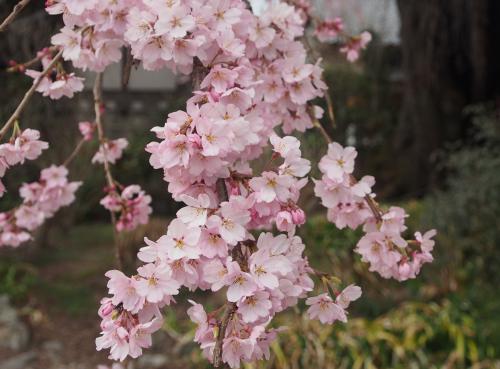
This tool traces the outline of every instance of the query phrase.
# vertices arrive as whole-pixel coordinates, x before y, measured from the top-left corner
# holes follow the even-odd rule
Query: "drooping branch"
[[[5,19],[1,24],[0,27],[0,32],[3,32],[14,20],[21,11],[27,6],[30,1],[31,0],[20,0],[14,7],[12,11]]]
[[[115,182],[112,176],[110,165],[106,152],[106,139],[103,126],[102,115],[103,100],[102,99],[102,85],[103,73],[97,73],[94,83],[93,90],[94,100],[95,120],[98,132],[98,137],[99,143],[103,151],[103,165],[106,179],[109,189],[115,188]],[[123,262],[124,256],[122,250],[122,244],[118,233],[116,229],[116,217],[114,212],[110,211],[114,235],[115,253],[119,269],[123,269],[124,261]]]
[[[62,165],[66,167],[71,163],[81,150],[84,145],[86,141],[85,137],[84,139],[83,137],[78,143],[74,149],[68,157],[63,163]]]
[[[63,49],[61,49],[53,58],[49,64],[34,81],[31,87],[25,94],[23,98],[13,113],[8,120],[4,125],[0,131],[0,140],[1,140],[19,117],[22,112],[25,108],[36,90],[45,76],[49,73],[61,57],[63,53]]]
[[[6,71],[10,73],[17,72],[23,72],[29,67],[41,61],[47,54],[48,53],[56,51],[58,47],[56,46],[52,46],[43,50],[43,52],[39,52],[36,56],[29,60],[23,63],[17,63],[6,69]]]
[[[106,151],[107,150],[105,145],[106,139],[104,132],[102,118],[102,81],[103,73],[97,73],[93,89],[94,99],[95,119],[98,132],[98,136],[99,142],[104,152],[103,158],[104,166],[105,173],[108,186],[112,188],[115,184],[112,176],[109,162],[107,158]]]

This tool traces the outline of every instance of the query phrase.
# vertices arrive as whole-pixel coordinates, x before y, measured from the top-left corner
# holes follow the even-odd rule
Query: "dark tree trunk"
[[[446,144],[466,137],[470,125],[463,111],[464,107],[471,104],[495,99],[499,96],[500,86],[500,0],[398,0],[402,23],[401,30],[403,69],[405,80],[403,103],[398,133],[396,137],[396,148],[403,153],[401,188],[409,189],[413,194],[422,195],[436,182],[435,162],[437,154]]]

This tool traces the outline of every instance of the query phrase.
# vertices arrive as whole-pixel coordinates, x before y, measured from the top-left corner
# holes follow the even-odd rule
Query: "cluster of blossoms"
[[[84,79],[75,75],[75,73],[67,73],[63,68],[61,64],[54,66],[51,70],[44,74],[36,90],[43,95],[55,100],[65,96],[69,98],[73,97],[75,92],[79,92],[83,90],[84,86],[83,81]],[[47,48],[40,51],[36,57],[40,59],[44,72],[48,67],[52,60],[52,50]],[[34,79],[34,83],[41,76],[43,72],[31,69],[26,69],[25,74]]]
[[[138,185],[132,185],[125,187],[119,194],[115,188],[108,189],[108,195],[103,198],[100,203],[105,208],[111,212],[118,214],[116,228],[119,232],[134,229],[141,224],[147,224],[152,210],[149,204],[151,203],[151,197],[144,192]]]
[[[40,180],[36,182],[23,184],[19,191],[23,201],[22,205],[8,212],[0,213],[0,246],[10,246],[17,247],[22,243],[27,241],[32,238],[30,233],[40,226],[46,219],[50,218],[62,207],[67,206],[73,202],[75,198],[75,192],[80,186],[82,182],[69,182],[67,178],[68,172],[64,166],[52,166],[41,171]]]
[[[344,54],[349,62],[354,62],[359,59],[361,51],[365,49],[372,39],[372,35],[367,30],[358,35],[348,35],[344,33],[344,24],[342,19],[338,17],[331,19],[318,21],[314,33],[318,40],[323,43],[343,40],[341,43],[340,52]]]
[[[128,147],[128,143],[127,139],[123,138],[117,138],[119,139],[111,140],[107,141],[100,145],[99,149],[92,159],[92,163],[100,163],[102,164],[106,161],[111,164],[115,164],[117,160],[121,159],[124,150]],[[91,128],[85,126],[81,126],[83,136],[85,138],[90,134],[92,134]]]
[[[78,122],[78,126],[80,133],[85,141],[91,141],[93,137],[94,133],[96,129],[96,123],[88,122],[89,121]]]
[[[311,128],[323,112],[311,102],[326,91],[319,62],[309,64],[305,48],[300,40],[311,15],[307,0],[298,1],[296,7],[280,1],[270,2],[266,11],[257,17],[242,0],[48,0],[46,4],[49,14],[61,14],[65,25],[51,41],[64,60],[72,62],[75,67],[100,73],[109,65],[121,60],[123,47],[148,70],[166,68],[185,74],[193,74],[196,91],[182,110],[169,114],[164,126],[152,128],[158,140],[147,145],[151,166],[162,170],[170,192],[175,200],[186,204],[168,226],[167,233],[155,241],[145,239],[146,246],[140,249],[138,257],[144,264],[130,277],[117,270],[107,272],[109,297],[102,299],[100,311],[102,333],[96,340],[97,350],[110,349],[110,359],[123,360],[128,356],[136,358],[152,343],[152,334],[161,328],[163,320],[161,309],[173,303],[182,288],[218,291],[224,289],[226,303],[223,317],[220,309],[207,313],[202,305],[193,302],[188,314],[197,327],[195,338],[207,358],[217,366],[223,361],[234,369],[247,362],[270,357],[269,346],[280,330],[270,328],[270,323],[276,314],[306,298],[309,316],[324,323],[346,322],[348,305],[361,296],[361,289],[353,284],[332,296],[329,291],[307,298],[314,289],[313,275],[318,273],[309,265],[302,240],[295,234],[296,228],[305,222],[305,214],[298,204],[301,189],[307,184],[310,162],[302,157],[299,140],[290,136],[280,137],[275,133],[280,130],[286,134]],[[396,207],[378,215],[371,209],[374,178],[367,176],[356,182],[352,176],[356,151],[333,143],[319,165],[324,177],[316,183],[316,193],[329,209],[327,217],[341,228],[363,226],[366,233],[356,248],[372,270],[401,280],[415,276],[422,263],[432,259],[433,233],[416,234],[416,241],[407,242],[400,236],[404,229],[404,211]],[[25,201],[17,211],[0,215],[1,245],[29,238],[28,233],[59,208],[71,202],[80,183],[67,183],[65,167],[52,167],[43,171],[40,182],[24,185],[20,192]],[[104,164],[108,185],[107,194],[100,203],[118,216],[117,231],[130,230],[148,221],[151,198],[136,185],[121,187],[111,176],[109,165],[119,160],[128,143],[125,139],[109,140],[103,136],[100,113],[96,110],[96,123],[82,122],[79,126],[84,140],[91,140],[97,124],[101,146],[91,161]],[[65,72],[60,63],[45,75],[36,89],[51,98],[70,97],[83,87],[81,79]],[[351,60],[356,59],[369,40],[369,33],[358,37],[351,37],[341,50]],[[317,35],[327,41],[342,31],[342,23],[337,20],[318,27]],[[273,155],[260,174],[254,175],[250,162],[261,157],[270,140]],[[45,70],[54,60],[51,52],[39,55]],[[28,71],[27,75],[37,78],[44,72]],[[267,232],[274,227],[284,233],[277,235]],[[418,249],[411,254],[408,250],[413,243]]]
[[[123,151],[128,145],[128,141],[124,138],[119,138],[114,140],[105,140],[100,146],[98,150],[92,159],[92,163],[98,163],[103,164],[105,169],[108,180],[108,187],[104,189],[107,195],[99,202],[104,208],[117,215],[116,219],[115,228],[118,232],[131,231],[141,224],[147,224],[149,220],[149,215],[153,212],[150,204],[153,199],[143,191],[139,185],[130,185],[126,187],[119,184],[112,178],[107,165],[116,163],[123,155]],[[92,136],[95,127],[92,123],[86,122],[81,122],[79,126],[85,141]]]
[[[217,291],[227,286],[226,299],[234,305],[235,312],[225,332],[222,359],[232,367],[239,367],[241,360],[252,361],[269,356],[269,345],[277,332],[266,327],[275,314],[293,305],[314,287],[307,261],[303,255],[304,245],[298,236],[275,235],[262,232],[257,241],[252,241],[244,227],[251,219],[244,199],[239,196],[231,196],[230,200],[222,203],[220,209],[207,218],[207,214],[193,217],[198,225],[186,224],[179,218],[170,223],[167,234],[154,242],[146,239],[147,246],[141,249],[138,256],[145,264],[137,269],[137,275],[130,278],[115,270],[107,273],[110,298],[103,299],[100,314],[103,319],[101,336],[96,340],[98,349],[111,348],[111,358],[123,360],[127,355],[137,358],[151,343],[151,333],[160,328],[162,320],[160,310],[164,306],[172,303],[182,286],[192,290],[198,289]],[[214,314],[207,314],[201,305],[192,302],[193,307],[188,310],[189,317],[198,325],[195,337],[208,359],[212,359],[216,341],[213,329],[218,325]],[[248,239],[243,244],[238,240]]]
[[[422,236],[418,231],[415,235],[416,240],[408,242],[400,235],[406,230],[405,221],[407,215],[401,207],[390,207],[387,212],[382,212],[374,202],[372,188],[375,182],[374,178],[370,176],[363,177],[360,181],[355,181],[353,174],[357,152],[353,147],[343,147],[337,143],[330,143],[327,154],[320,160],[319,167],[324,176],[319,180],[315,181],[315,194],[321,198],[322,203],[328,210],[327,214],[328,220],[334,223],[340,229],[347,227],[354,229],[362,225],[365,234],[358,243],[356,250],[362,257],[363,261],[370,263],[370,270],[375,271],[385,278],[394,278],[400,281],[416,277],[420,270],[422,265],[433,260],[431,253],[434,245],[431,239],[436,233],[433,229]],[[416,246],[413,251],[410,246]]]
[[[16,134],[8,143],[0,144],[0,197],[2,197],[5,192],[5,188],[1,180],[9,167],[19,164],[23,164],[27,160],[34,160],[40,156],[43,150],[48,149],[48,143],[44,141],[39,140],[40,136],[39,131],[32,129],[27,129]]]
[[[346,310],[349,306],[351,302],[357,300],[361,295],[361,288],[354,285],[349,285],[335,297],[335,301],[327,292],[314,297],[311,297],[306,300],[306,304],[310,306],[307,312],[311,319],[317,319],[324,324],[331,324],[336,321],[347,322],[347,312]]]
[[[350,37],[346,44],[340,48],[340,52],[345,54],[348,61],[352,62],[357,61],[359,57],[362,50],[366,49],[367,45],[372,40],[372,36],[369,32],[365,31],[359,35]]]
[[[235,313],[226,331],[222,345],[222,359],[232,367],[239,367],[240,361],[252,361],[268,356],[270,343],[277,331],[265,328],[275,314],[295,304],[315,287],[309,275],[312,271],[303,253],[305,247],[299,237],[293,235],[295,226],[304,223],[304,214],[295,203],[306,180],[299,178],[309,172],[309,161],[301,158],[300,143],[296,138],[271,136],[271,141],[274,147],[273,161],[280,155],[285,161],[274,171],[266,171],[259,177],[241,179],[233,175],[224,183],[222,193],[227,192],[227,200],[216,190],[200,184],[190,190],[190,194],[182,193],[178,197],[187,205],[178,211],[177,218],[170,223],[166,235],[155,241],[145,239],[147,246],[140,250],[138,258],[146,264],[139,268],[136,275],[129,278],[118,271],[111,271],[107,275],[110,280],[107,286],[112,297],[102,300],[108,314],[103,314],[102,335],[97,341],[98,349],[111,348],[111,358],[123,360],[126,355],[137,357],[150,339],[150,334],[162,325],[157,321],[161,316],[158,312],[163,306],[171,303],[181,287],[217,291],[225,287],[227,300],[234,305]],[[194,303],[188,314],[198,326],[196,338],[208,359],[212,360],[216,340],[213,329],[217,324],[215,317],[206,313],[201,305]],[[267,226],[273,223],[289,232],[275,237],[270,233],[261,233],[257,242],[248,230]],[[144,340],[142,346],[136,341],[137,329]]]
[[[344,29],[344,25],[343,20],[339,17],[335,17],[337,18],[325,20],[319,23],[316,27],[315,31],[315,35],[320,42],[331,42],[335,40],[339,35],[341,35]]]

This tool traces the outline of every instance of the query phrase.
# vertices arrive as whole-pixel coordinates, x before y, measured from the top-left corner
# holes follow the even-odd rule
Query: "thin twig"
[[[336,128],[336,119],[334,111],[333,102],[331,97],[329,93],[329,91],[325,91],[325,99],[327,106],[327,110],[328,116],[332,125],[332,128]]]
[[[313,121],[313,125],[317,128],[318,128],[320,132],[329,145],[331,143],[333,142],[333,141],[330,136],[326,130],[317,118],[313,117],[312,116]]]
[[[6,69],[6,71],[10,73],[19,71],[23,71],[28,67],[29,67],[43,59],[47,54],[56,50],[57,50],[57,46],[51,46],[44,50],[44,52],[37,53],[37,55],[33,58],[26,62],[22,63],[16,64]]]
[[[84,145],[86,141],[86,139],[84,138],[82,138],[72,152],[68,158],[64,161],[62,165],[66,167],[70,164],[80,151],[81,149]]]
[[[101,108],[103,103],[102,98],[102,83],[103,73],[97,73],[93,89],[95,116],[95,120],[98,132],[98,137],[100,145],[103,151],[104,170],[107,183],[110,190],[115,188],[115,182],[112,176],[110,166],[106,154],[106,138],[104,133]],[[116,216],[114,212],[110,211],[113,229],[115,249],[115,254],[119,269],[123,269],[124,261],[123,262],[124,256],[122,250],[122,245],[119,234],[116,229]]]
[[[12,11],[5,19],[1,24],[0,27],[0,32],[3,32],[8,26],[17,16],[28,4],[31,0],[20,0],[14,7]]]
[[[4,125],[0,131],[0,140],[2,139],[14,123],[17,120],[29,101],[44,77],[49,73],[62,56],[63,50],[62,48],[53,58],[49,65],[47,66],[35,80],[33,84],[29,90],[25,94],[22,100],[14,112],[8,120]]]
[[[103,128],[101,108],[102,106],[102,73],[97,73],[93,88],[94,100],[94,105],[96,122],[98,133],[99,142],[102,150],[103,150],[103,156],[104,166],[107,183],[110,188],[113,188],[115,185],[111,172],[110,165],[107,158],[106,147],[106,139]]]
[[[335,116],[333,102],[329,93],[329,90],[328,90],[324,92],[324,97],[327,107],[327,113],[331,123],[332,127],[332,128],[336,128],[336,118]],[[308,50],[313,56],[316,61],[320,59],[321,58],[321,54],[312,46],[307,35],[306,34],[303,38],[304,43]]]

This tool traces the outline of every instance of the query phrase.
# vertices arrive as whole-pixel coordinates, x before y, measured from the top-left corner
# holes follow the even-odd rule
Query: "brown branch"
[[[106,149],[104,145],[107,140],[104,133],[101,108],[103,103],[102,96],[102,84],[103,72],[96,74],[93,90],[94,100],[95,120],[98,132],[98,137],[100,145],[103,151],[103,156],[105,176],[109,189],[115,189],[115,182],[112,176],[110,166],[106,154]],[[110,211],[113,229],[115,249],[115,254],[119,269],[123,269],[124,263],[124,258],[121,239],[116,229],[116,216],[114,212]]]
[[[134,62],[134,59],[131,52],[131,48],[130,47],[126,47],[123,51],[122,64],[122,73],[121,84],[122,90],[126,90],[129,83],[131,73]]]
[[[219,178],[216,183],[216,189],[218,194],[219,200],[219,202],[229,201],[229,196],[227,190],[225,179],[221,178]]]
[[[334,111],[333,102],[331,97],[329,93],[329,91],[325,91],[325,99],[327,106],[327,113],[333,128],[336,128],[336,119]]]
[[[201,83],[207,74],[207,70],[198,58],[195,58],[194,61],[192,76],[192,82],[193,90],[196,91],[200,89],[200,87]]]
[[[313,123],[313,124],[320,132],[325,140],[328,144],[332,143],[333,141],[330,136],[326,130],[317,118],[311,116]]]
[[[97,73],[93,88],[94,100],[95,117],[98,133],[99,142],[101,147],[103,151],[103,155],[104,167],[106,178],[108,185],[111,188],[116,187],[111,173],[110,165],[107,158],[106,153],[106,148],[105,144],[107,140],[105,136],[103,127],[101,110],[102,104],[102,73]]]
[[[0,131],[0,140],[2,139],[14,123],[19,117],[31,98],[44,77],[49,73],[62,56],[63,50],[62,48],[53,58],[52,60],[45,70],[43,70],[39,76],[35,80],[33,84],[29,90],[25,94],[22,100],[19,104],[14,112],[8,120],[4,125]]]
[[[86,141],[85,138],[82,138],[78,143],[68,158],[64,161],[62,165],[66,167],[71,163],[78,154],[84,145]]]
[[[14,7],[12,11],[5,19],[1,24],[0,27],[0,32],[3,32],[9,25],[17,16],[28,4],[31,0],[20,0]]]
[[[213,363],[214,367],[218,368],[221,364],[222,360],[223,342],[228,325],[232,317],[236,311],[237,307],[236,303],[232,303],[228,302],[225,309],[224,314],[219,324],[219,328],[217,337],[213,352]]]
[[[213,352],[213,364],[216,368],[220,366],[222,361],[223,342],[226,334],[227,327],[230,321],[237,309],[237,303],[227,301],[226,305],[225,310],[220,322],[218,322],[218,334],[216,338],[216,341]],[[216,183],[216,187],[219,199],[220,202],[227,201],[229,198],[224,178],[219,178]],[[241,252],[241,244],[238,244],[233,250],[234,254],[238,248]],[[241,258],[236,258],[239,264],[244,264],[244,262],[239,260]]]
[[[27,67],[29,67],[43,59],[48,53],[58,50],[56,46],[52,46],[44,50],[47,52],[42,52],[38,53],[35,57],[26,62],[22,63],[16,64],[6,69],[7,72],[11,73],[21,71],[19,72],[23,72]]]

